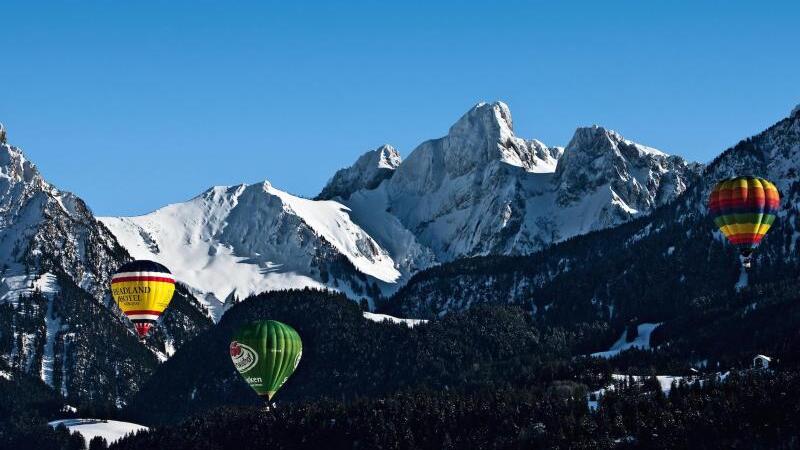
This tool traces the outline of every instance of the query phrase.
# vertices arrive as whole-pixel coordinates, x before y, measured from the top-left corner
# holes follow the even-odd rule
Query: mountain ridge
[[[199,197],[165,207],[144,216],[100,219],[136,258],[154,259],[176,268],[217,321],[224,309],[225,300],[280,288],[327,287],[370,302],[395,292],[411,275],[430,266],[462,257],[489,254],[527,254],[577,234],[620,224],[673,199],[695,175],[700,166],[628,140],[606,128],[579,128],[567,148],[550,147],[535,139],[527,140],[514,135],[511,111],[504,102],[480,102],[460,117],[448,130],[447,136],[423,142],[403,160],[394,148],[385,144],[360,156],[353,165],[337,171],[313,202],[270,187],[272,198],[254,198],[246,209],[235,205],[239,194],[232,192],[214,201],[232,205],[227,209],[216,206],[193,207]],[[261,245],[273,231],[283,238],[281,245]],[[301,213],[269,203],[303,205]],[[198,279],[201,267],[205,277],[223,280],[217,284]],[[212,229],[200,232],[195,229],[203,222],[212,223]],[[226,192],[234,187],[215,187],[205,192]],[[310,248],[324,249],[324,256],[314,257]],[[328,225],[310,226],[309,219],[325,221]],[[164,211],[179,209],[185,211],[172,217]],[[593,157],[585,161],[579,156],[592,151]],[[209,245],[193,247],[199,238]],[[186,232],[169,235],[176,228]]]
[[[741,279],[740,265],[736,253],[706,215],[706,204],[709,193],[717,181],[743,173],[764,177],[774,181],[782,194],[781,209],[775,222],[756,255],[755,267],[749,274],[750,283],[773,281],[793,273],[799,259],[797,243],[800,233],[796,226],[800,191],[797,168],[800,164],[800,114],[779,121],[762,132],[724,151],[706,166],[701,176],[677,198],[646,215],[618,226],[574,237],[528,257],[492,256],[460,260],[417,274],[385,306],[384,312],[421,318],[429,318],[470,307],[477,303],[520,303],[537,315],[559,321],[582,317],[610,321],[619,326],[618,320],[649,317],[652,323],[676,313],[676,307],[702,294],[734,290]],[[567,297],[571,301],[559,303],[558,299]]]

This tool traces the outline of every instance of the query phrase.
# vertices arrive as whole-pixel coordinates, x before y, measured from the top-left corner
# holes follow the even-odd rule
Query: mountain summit
[[[0,288],[4,298],[14,300],[20,293],[20,287],[31,283],[36,284],[35,277],[58,272],[70,278],[75,284],[84,288],[98,300],[104,296],[110,273],[120,259],[127,256],[111,234],[97,223],[90,210],[82,200],[71,193],[58,190],[44,179],[34,164],[27,159],[20,149],[7,143],[0,143],[0,260],[5,268]]]
[[[689,179],[697,175],[700,166],[625,139],[617,133],[600,127],[579,128],[567,148],[549,147],[537,140],[527,140],[514,135],[510,110],[503,102],[478,104],[458,120],[444,137],[421,143],[396,170],[394,175],[375,189],[364,189],[341,200],[352,209],[352,216],[391,253],[392,240],[377,223],[391,223],[390,228],[402,227],[423,248],[431,249],[437,261],[448,261],[459,257],[487,254],[523,254],[538,250],[549,244],[582,233],[615,225],[652,209],[674,198],[684,190]]]
[[[265,184],[214,187],[188,202],[170,205],[144,216],[100,219],[134,257],[161,261],[192,289],[217,320],[224,311],[224,302],[263,291],[307,286],[337,289],[355,298],[376,298],[378,293],[391,294],[415,273],[433,265],[466,256],[490,254],[526,254],[575,235],[611,226],[649,212],[680,194],[699,167],[649,147],[631,142],[614,132],[600,127],[580,128],[566,149],[515,136],[511,113],[506,103],[480,103],[471,108],[450,127],[447,135],[421,143],[404,161],[393,147],[385,144],[362,155],[353,165],[337,172],[314,201],[297,197]]]
[[[675,198],[686,189],[686,179],[699,172],[700,165],[686,163],[682,158],[668,155],[656,149],[628,141],[616,132],[596,126],[578,128],[559,162],[553,181],[557,187],[557,203],[562,206],[568,206],[578,202],[587,195],[606,185],[616,209],[608,214],[617,214],[622,221],[641,211],[648,211]]]
[[[336,197],[348,198],[351,193],[361,189],[372,189],[376,187],[385,179],[391,177],[394,171],[401,164],[401,155],[391,145],[385,144],[374,150],[365,153],[350,167],[337,171],[318,196],[317,199],[326,200]]]

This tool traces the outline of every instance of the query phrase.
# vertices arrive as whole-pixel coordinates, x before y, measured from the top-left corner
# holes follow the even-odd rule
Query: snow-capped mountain
[[[397,259],[414,257],[392,253],[392,242],[399,228],[410,234],[422,249],[413,252],[423,257],[411,265],[424,266],[430,250],[438,261],[448,261],[459,257],[489,254],[525,254],[578,234],[615,225],[650,211],[673,199],[685,189],[688,180],[696,176],[700,165],[687,163],[682,159],[624,139],[618,133],[599,127],[579,128],[567,148],[549,147],[536,140],[525,140],[514,135],[510,110],[503,102],[478,104],[454,124],[445,137],[424,142],[397,167],[394,174],[374,189],[362,189],[340,200],[353,210],[351,216]],[[386,228],[394,231],[387,235]]]
[[[241,298],[268,290],[309,287],[329,287],[342,290],[354,296],[362,294],[370,286],[365,283],[365,276],[383,283],[394,283],[401,275],[390,255],[350,218],[347,208],[335,201],[311,200],[293,196],[264,183],[212,188],[187,202],[170,205],[144,216],[119,218],[109,217],[100,218],[134,257],[156,260],[170,268],[179,280],[192,287],[217,320],[221,316],[225,299]]]
[[[510,111],[504,103],[478,104],[456,122],[445,137],[424,142],[403,162],[395,149],[386,144],[361,156],[353,165],[337,172],[314,201],[293,196],[266,183],[228,187],[216,187],[187,202],[170,205],[144,216],[100,219],[134,257],[157,260],[171,268],[218,320],[225,308],[224,303],[262,291],[299,287],[327,287],[343,291],[355,298],[371,298],[392,293],[413,274],[432,265],[460,257],[488,254],[526,254],[575,235],[614,225],[650,211],[680,194],[699,168],[654,149],[625,140],[616,133],[597,127],[579,129],[566,149],[514,136]]]
[[[426,318],[464,309],[480,303],[521,303],[539,317],[555,321],[569,322],[581,317],[586,320],[607,320],[620,325],[632,320],[664,321],[704,302],[704,296],[719,295],[750,284],[796,279],[800,262],[800,216],[800,111],[795,109],[792,114],[756,136],[743,140],[717,157],[676,199],[651,214],[629,223],[573,239],[524,258],[491,257],[460,260],[416,274],[387,304],[386,313]],[[740,175],[765,177],[775,183],[781,194],[781,205],[776,219],[754,256],[753,268],[748,272],[742,271],[737,252],[717,229],[707,210],[708,195],[718,181]],[[606,147],[621,140],[602,137]],[[607,133],[594,129],[589,131],[595,135]],[[573,139],[561,163],[575,143]],[[609,168],[603,163],[597,169]],[[669,159],[655,158],[663,163]]]
[[[46,181],[33,163],[28,160],[20,149],[7,143],[5,128],[0,128],[0,275],[0,357],[14,370],[37,376],[76,404],[91,399],[121,405],[136,390],[138,385],[157,364],[157,357],[164,357],[200,330],[208,322],[181,287],[173,300],[176,306],[164,316],[163,325],[146,347],[138,343],[130,325],[110,299],[108,288],[111,275],[116,267],[131,258],[111,233],[95,219],[88,207],[78,196],[60,190]]]
[[[390,145],[386,144],[362,155],[352,166],[337,171],[321,192],[317,198],[324,200],[336,197],[347,198],[354,192],[361,189],[374,189],[384,180],[390,177],[402,161],[399,152]]]

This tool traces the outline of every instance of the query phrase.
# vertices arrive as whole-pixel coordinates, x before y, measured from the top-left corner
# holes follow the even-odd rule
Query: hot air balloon
[[[756,177],[747,176],[733,178],[720,181],[711,192],[708,206],[715,223],[730,242],[739,249],[742,256],[742,263],[745,268],[750,268],[752,254],[770,228],[775,219],[780,203],[780,195],[774,184],[765,179]]]
[[[111,281],[112,295],[117,304],[122,311],[133,323],[140,340],[144,340],[151,327],[167,307],[172,299],[175,287],[175,279],[166,267],[156,262],[145,260],[137,260],[125,264],[119,268],[113,276]]]
[[[268,402],[293,373],[299,363],[302,353],[302,344],[299,334],[291,327],[275,320],[264,320],[250,323],[243,326],[235,333],[229,348],[231,358],[235,367],[250,386],[259,396],[265,397]]]

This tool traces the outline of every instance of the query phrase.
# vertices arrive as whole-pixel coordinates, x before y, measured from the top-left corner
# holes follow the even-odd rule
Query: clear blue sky
[[[313,197],[336,169],[350,164],[360,154],[385,142],[395,145],[405,157],[421,141],[442,135],[461,114],[479,100],[505,100],[511,107],[517,134],[553,145],[566,145],[576,126],[597,123],[617,130],[630,139],[699,161],[707,161],[727,147],[782,118],[800,99],[800,2],[679,2],[675,1],[531,2],[369,2],[99,2],[5,2],[0,7],[0,120],[6,124],[11,142],[23,148],[51,182],[84,198],[98,215],[136,215],[195,195],[212,185],[269,180],[278,188]]]

